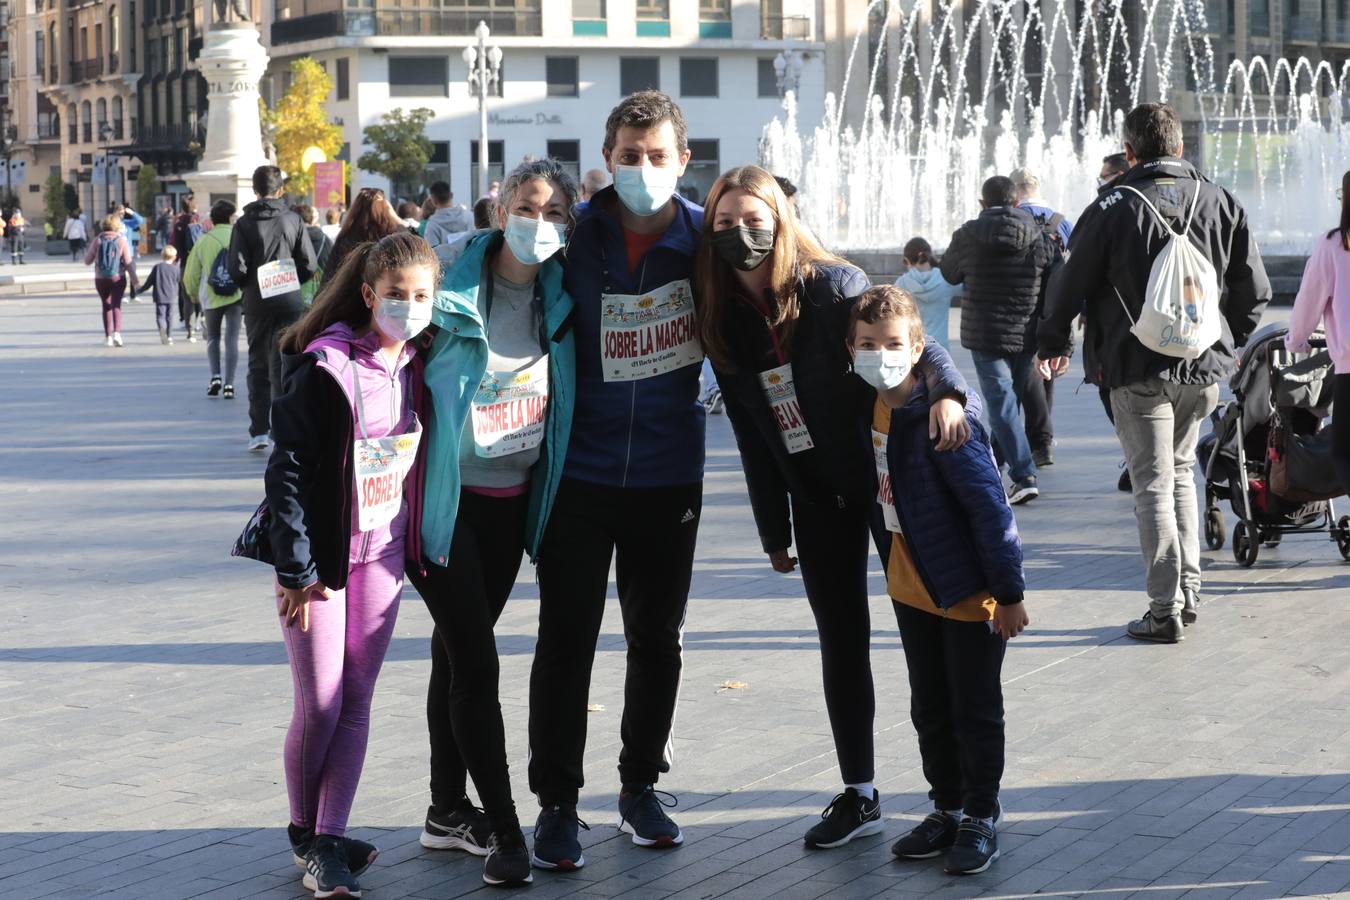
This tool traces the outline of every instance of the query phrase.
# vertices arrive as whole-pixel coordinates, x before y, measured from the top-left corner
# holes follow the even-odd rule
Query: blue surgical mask
[[[430,301],[417,302],[409,300],[381,297],[379,304],[379,308],[374,317],[374,324],[379,331],[392,340],[405,341],[410,340],[431,324],[433,305]]]
[[[544,220],[528,218],[512,214],[508,216],[504,232],[505,240],[512,253],[520,263],[527,265],[538,265],[550,258],[564,246],[566,237],[565,229],[562,225]]]
[[[859,350],[855,352],[854,369],[857,375],[878,391],[892,389],[902,384],[911,370],[910,355],[906,350],[891,350]]]
[[[633,166],[615,165],[614,186],[620,199],[627,208],[636,215],[644,217],[655,215],[665,207],[675,190],[679,175],[674,167]]]

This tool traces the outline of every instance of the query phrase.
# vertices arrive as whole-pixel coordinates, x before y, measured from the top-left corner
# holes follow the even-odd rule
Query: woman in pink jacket
[[[1339,226],[1315,242],[1304,273],[1286,335],[1286,345],[1292,351],[1307,352],[1309,338],[1320,322],[1324,323],[1326,337],[1335,372],[1333,416],[1333,458],[1342,489],[1350,494],[1350,170],[1343,175],[1340,197],[1342,206]]]
[[[102,303],[105,345],[109,347],[123,347],[123,341],[120,332],[122,316],[121,303],[130,277],[135,292],[133,258],[130,246],[123,234],[125,228],[119,215],[109,215],[100,222],[100,234],[91,242],[84,256],[85,265],[95,265],[95,286]]]

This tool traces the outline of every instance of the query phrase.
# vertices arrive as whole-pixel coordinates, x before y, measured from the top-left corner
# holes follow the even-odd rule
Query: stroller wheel
[[[1212,550],[1219,550],[1224,546],[1226,535],[1225,521],[1222,511],[1216,507],[1211,507],[1205,511],[1204,528],[1204,534],[1207,546]]]
[[[1335,539],[1339,550],[1344,559],[1350,560],[1350,515],[1341,517],[1338,523],[1338,532]]]
[[[1232,546],[1234,558],[1239,565],[1245,568],[1253,566],[1257,559],[1260,547],[1259,536],[1251,525],[1244,521],[1239,521],[1234,528]]]

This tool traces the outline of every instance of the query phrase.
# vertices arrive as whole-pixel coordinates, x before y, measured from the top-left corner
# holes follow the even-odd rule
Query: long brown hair
[[[353,248],[333,275],[326,278],[310,310],[293,326],[286,330],[281,340],[281,351],[288,353],[302,353],[317,336],[334,324],[342,322],[357,330],[367,327],[371,319],[371,311],[364,302],[361,289],[363,284],[374,286],[385,272],[418,266],[427,266],[433,270],[433,283],[440,284],[440,265],[434,251],[424,240],[404,229],[373,242],[364,243]]]
[[[798,293],[799,279],[809,276],[816,265],[844,263],[841,259],[827,252],[799,222],[780,186],[770,173],[755,164],[730,169],[718,179],[707,197],[702,239],[696,255],[695,275],[700,297],[699,331],[704,350],[718,369],[736,371],[726,333],[727,309],[741,289],[735,270],[718,256],[712,244],[711,236],[719,202],[729,191],[742,190],[766,203],[773,214],[775,235],[771,257],[764,264],[772,266],[769,284],[773,299],[769,314],[770,324],[777,329],[781,346],[790,350],[800,307]]]
[[[1340,200],[1341,204],[1340,218],[1338,227],[1328,232],[1327,238],[1339,233],[1343,249],[1350,251],[1350,169],[1343,174]]]
[[[340,266],[350,252],[360,244],[379,241],[383,237],[401,231],[407,232],[407,227],[395,214],[383,190],[376,188],[363,188],[355,196],[348,210],[329,256],[328,264],[330,268]]]

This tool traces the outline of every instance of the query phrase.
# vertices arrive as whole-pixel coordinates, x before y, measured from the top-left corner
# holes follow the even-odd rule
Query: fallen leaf
[[[741,690],[746,689],[750,686],[747,683],[739,681],[728,680],[723,682],[719,687],[717,692],[719,693],[731,690]]]

